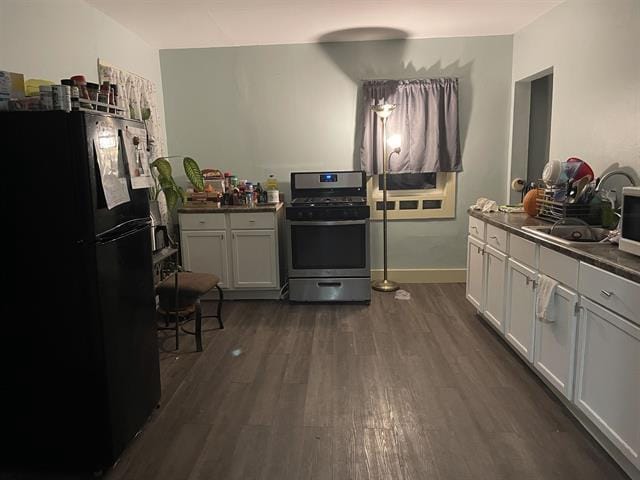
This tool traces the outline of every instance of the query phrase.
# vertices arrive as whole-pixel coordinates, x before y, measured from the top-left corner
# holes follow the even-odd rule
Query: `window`
[[[390,220],[397,219],[454,218],[455,211],[456,172],[441,172],[438,173],[387,174],[387,215]],[[371,209],[371,219],[380,221],[383,217],[383,175],[375,175],[369,178],[368,187],[368,198]]]
[[[458,107],[458,78],[433,78],[429,79],[386,80],[368,80],[363,83],[362,135],[360,145],[360,161],[362,169],[372,178],[368,185],[369,204],[372,208],[372,219],[382,219],[384,209],[381,174],[385,161],[391,173],[387,178],[387,210],[391,219],[454,218],[455,212],[456,172],[462,171],[462,159],[459,132]],[[392,156],[383,144],[393,139]]]

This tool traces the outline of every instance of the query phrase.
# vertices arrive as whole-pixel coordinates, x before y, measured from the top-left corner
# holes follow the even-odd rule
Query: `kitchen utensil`
[[[576,203],[588,203],[589,199],[589,198],[588,194],[591,189],[591,184],[588,179],[589,177],[587,176],[582,178],[587,178],[587,183],[584,184],[578,191],[576,197]]]
[[[568,195],[568,203],[576,203],[579,197],[586,185],[590,183],[590,176],[585,176],[572,183],[571,188]]]
[[[594,179],[594,173],[592,169],[589,164],[579,158],[575,157],[571,157],[566,160],[566,164],[572,164],[579,163],[573,175],[573,179],[579,179],[585,176],[589,176],[590,181]],[[574,165],[570,165],[570,168],[574,167]]]
[[[562,168],[561,163],[557,160],[550,160],[545,166],[543,170],[542,177],[543,181],[548,185],[554,185],[560,183]]]

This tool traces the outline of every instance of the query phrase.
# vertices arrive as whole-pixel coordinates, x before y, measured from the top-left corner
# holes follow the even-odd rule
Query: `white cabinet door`
[[[505,321],[505,337],[517,350],[531,362],[533,360],[535,304],[535,293],[537,272],[514,260],[509,258],[507,279],[508,284],[507,305]]]
[[[507,272],[507,255],[487,245],[485,249],[486,274],[485,291],[484,316],[488,320],[502,333],[504,334],[505,298],[505,292]]]
[[[229,287],[228,263],[227,242],[226,231],[186,230],[181,231],[182,260],[183,266],[186,270],[216,274],[220,279],[220,287]]]
[[[577,325],[577,307],[578,297],[576,293],[562,286],[558,286],[554,295],[552,313],[553,322],[546,323],[536,318],[535,328],[534,367],[569,400],[572,396]]]
[[[466,297],[472,305],[473,305],[481,312],[483,311],[484,295],[484,279],[485,275],[484,268],[484,251],[485,243],[480,241],[470,235],[468,238],[467,261],[467,272]]]
[[[580,319],[577,367],[575,403],[627,457],[636,467],[640,468],[640,328],[617,315],[581,296],[582,314]]]
[[[234,287],[239,288],[278,288],[278,278],[275,234],[275,230],[233,230],[232,235],[232,242],[234,277]]]

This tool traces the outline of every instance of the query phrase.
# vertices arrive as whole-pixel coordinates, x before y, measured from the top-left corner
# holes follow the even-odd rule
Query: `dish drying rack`
[[[570,203],[566,201],[555,201],[553,195],[553,191],[540,187],[537,192],[537,208],[538,212],[537,217],[546,220],[554,222],[560,221],[569,218],[576,218],[584,221],[590,225],[600,225],[602,222],[602,203],[588,203],[584,204],[576,203]]]

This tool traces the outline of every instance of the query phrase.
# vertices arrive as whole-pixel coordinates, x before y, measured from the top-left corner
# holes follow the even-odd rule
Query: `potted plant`
[[[169,210],[173,210],[180,201],[186,202],[186,193],[184,189],[176,183],[172,175],[172,168],[168,159],[173,158],[183,158],[183,165],[185,173],[192,185],[196,193],[204,193],[205,185],[204,178],[200,169],[196,161],[192,157],[172,156],[160,157],[156,159],[150,164],[152,171],[155,185],[150,190],[151,199],[157,201],[159,196],[160,192],[164,192],[165,197]]]

